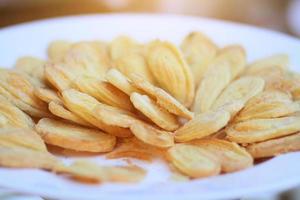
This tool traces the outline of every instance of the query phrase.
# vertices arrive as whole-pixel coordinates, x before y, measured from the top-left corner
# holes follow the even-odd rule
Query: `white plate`
[[[244,25],[192,17],[157,15],[126,15],[104,15],[82,16],[54,19],[25,24],[2,29],[0,33],[0,66],[11,67],[17,58],[24,55],[32,55],[44,58],[47,45],[51,40],[60,39],[65,39],[73,41],[98,39],[109,40],[121,34],[127,34],[142,41],[147,41],[155,38],[166,39],[178,44],[189,31],[202,31],[211,37],[221,46],[234,43],[242,44],[246,48],[249,61],[276,53],[284,52],[290,56],[293,69],[300,71],[300,40],[285,35]],[[158,163],[154,163],[148,166],[149,173],[145,181],[137,185],[117,185],[107,184],[96,186],[90,186],[73,182],[41,170],[21,170],[0,168],[0,186],[9,188],[24,192],[55,198],[70,199],[103,199],[107,200],[114,199],[150,199],[160,200],[168,198],[177,199],[200,199],[235,198],[267,192],[277,192],[288,189],[300,184],[300,153],[290,153],[270,160],[254,167],[240,172],[183,183],[176,183],[169,181],[166,167]]]

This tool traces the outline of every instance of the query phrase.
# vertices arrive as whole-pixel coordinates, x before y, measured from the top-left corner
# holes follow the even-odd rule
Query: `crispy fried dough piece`
[[[9,70],[1,69],[0,74],[0,83],[1,87],[11,94],[11,95],[29,105],[38,109],[45,110],[47,110],[47,105],[46,103],[42,101],[34,95],[34,87],[32,83],[24,76],[18,72]]]
[[[106,45],[99,42],[80,42],[73,45],[67,53],[63,60],[63,63],[53,64],[46,68],[45,73],[51,83],[60,91],[76,87],[82,91],[85,92],[101,101],[109,104],[111,103],[120,106],[119,104],[123,105],[124,103],[118,101],[118,97],[126,98],[125,94],[123,94],[115,88],[109,84],[102,81],[106,73],[109,68],[109,61],[107,49]],[[128,98],[127,102],[130,102]]]
[[[231,78],[232,80],[244,71],[246,63],[246,54],[245,50],[242,46],[236,45],[229,45],[224,48],[219,50],[215,59],[211,64],[212,65],[220,65],[217,63],[226,63],[230,66],[231,72]]]
[[[81,118],[75,114],[64,107],[63,104],[53,101],[52,100],[49,104],[49,109],[52,114],[63,119],[65,119],[76,124],[77,124],[89,127],[94,127],[93,125]]]
[[[54,156],[47,152],[37,151],[31,149],[19,147],[17,148],[2,147],[0,144],[0,166],[16,168],[39,168],[51,170],[56,166],[59,162]]]
[[[109,49],[109,45],[106,41],[98,40],[92,40],[94,41],[90,41],[90,45],[94,47],[97,51],[99,57],[100,55],[101,64],[105,64],[104,63],[108,66],[104,67],[107,69],[105,71],[110,68],[111,62]]]
[[[1,129],[0,130],[0,145],[1,147],[14,148],[24,148],[42,152],[47,152],[47,149],[44,142],[38,134],[34,130],[27,128],[3,128]]]
[[[42,60],[34,57],[28,56],[27,56],[19,58],[16,62],[15,67],[15,69],[18,71],[22,73],[26,76],[26,78],[30,80],[30,81],[34,86],[43,87],[46,85],[44,74],[44,69],[45,61]]]
[[[47,147],[48,151],[57,156],[61,157],[73,158],[78,157],[87,158],[89,157],[102,155],[102,153],[96,152],[77,151],[76,150],[66,149],[58,146],[47,144]]]
[[[131,94],[131,93],[135,92],[142,93],[142,91],[135,87],[127,77],[128,76],[123,75],[121,72],[116,69],[113,69],[113,68],[109,70],[108,71],[106,74],[106,80],[111,84],[126,94],[130,96]]]
[[[226,86],[230,83],[231,77],[231,71],[229,66],[225,63],[220,63],[223,65],[218,65],[214,66],[207,71],[204,75],[196,92],[194,103],[191,110],[198,114],[209,111],[219,95]]]
[[[2,120],[0,127],[2,128],[6,127],[23,128],[32,128],[34,127],[34,123],[32,119],[30,117],[17,107],[4,98],[5,97],[0,96],[0,108],[1,122]]]
[[[36,129],[46,143],[62,147],[68,149],[79,151],[96,152],[106,152],[111,151],[114,147],[116,143],[116,138],[103,132],[99,130],[95,129],[86,128],[72,124],[70,124],[51,119],[43,118],[38,123],[36,126]]]
[[[60,173],[64,173],[70,176],[74,179],[79,181],[90,182],[96,182],[94,183],[103,182],[110,182],[131,183],[135,183],[140,181],[144,178],[146,174],[145,170],[137,166],[101,166],[94,163],[90,161],[82,160],[78,160],[74,162],[69,166],[61,165],[56,167],[56,171]]]
[[[192,119],[194,117],[194,113],[190,111],[184,106],[180,103],[174,98],[162,89],[157,89],[155,92],[156,97],[156,101],[158,105],[164,108],[169,111],[169,112],[174,114],[188,119]]]
[[[114,61],[127,54],[128,53],[140,53],[141,49],[141,45],[138,44],[138,42],[131,38],[127,36],[120,36],[111,41],[109,48],[110,58]]]
[[[240,100],[244,103],[245,103],[251,98],[263,91],[265,84],[264,80],[262,78],[256,77],[252,77],[248,76],[250,77],[242,77],[234,81],[230,84],[225,89],[213,104],[213,108],[215,109],[225,104],[236,100]]]
[[[49,103],[53,101],[58,103],[62,103],[62,102],[57,93],[57,92],[51,89],[47,88],[35,88],[34,93],[38,98],[47,103]]]
[[[210,135],[214,133],[215,133],[221,129],[226,126],[230,119],[230,113],[226,111],[222,110],[217,110],[219,111],[212,111],[197,115],[191,120],[182,126],[182,127],[175,131],[175,141],[178,142],[186,142],[195,139],[199,139]]]
[[[25,73],[29,75],[35,76],[37,78],[41,78],[44,76],[42,75],[43,69],[42,71],[44,63],[46,62],[38,58],[29,56],[25,56],[20,58],[16,61],[15,66],[16,69]]]
[[[51,113],[50,113],[47,111],[40,110],[29,105],[25,103],[17,98],[13,96],[8,92],[0,86],[0,98],[4,98],[12,104],[13,104],[21,110],[30,116],[33,117],[41,118],[42,117],[51,117]]]
[[[51,170],[59,161],[52,155],[48,152],[46,146],[41,138],[36,132],[31,129],[21,128],[5,128],[0,130],[0,166],[18,168],[40,168],[47,169]]]
[[[133,110],[133,107],[128,96],[117,88],[105,81],[94,79],[96,78],[82,77],[78,78],[80,79],[76,79],[75,84],[78,89],[82,92],[86,93],[100,101],[108,105],[114,106],[120,108],[128,110]]]
[[[137,116],[127,111],[115,108],[115,107],[108,106],[103,104],[100,105],[100,104],[95,107],[93,115],[96,118],[102,121],[106,124],[108,125],[120,127],[125,128],[129,128],[132,123],[136,123],[135,122],[140,120]]]
[[[214,42],[205,35],[203,33],[197,32],[192,32],[186,36],[181,45],[181,48],[188,64],[191,69],[192,73],[194,76],[195,85],[197,86],[202,78],[204,74],[207,70],[210,62],[215,57],[218,48]]]
[[[274,139],[258,143],[250,144],[252,145],[247,146],[247,151],[255,158],[262,158],[276,156],[281,154],[290,152],[299,151],[300,149],[300,133],[297,133],[292,135],[283,137],[282,138]]]
[[[200,139],[202,140],[198,140],[192,141],[192,144],[202,148],[209,151],[217,157],[221,164],[222,171],[227,173],[241,170],[252,166],[253,164],[253,159],[251,156],[244,148],[233,142],[217,139]]]
[[[228,46],[218,52],[216,57],[211,61],[206,72],[203,76],[201,81],[197,89],[192,109],[192,111],[199,113],[197,114],[211,110],[214,103],[223,90],[230,82],[232,80],[242,72],[245,66],[245,53],[242,47],[238,46]]]
[[[226,111],[230,113],[231,119],[234,119],[237,114],[245,107],[245,103],[241,100],[234,100],[232,101],[227,103],[221,106],[217,109],[215,110],[222,110]]]
[[[47,62],[45,65],[44,75],[49,83],[60,92],[64,90],[69,89],[73,87],[72,80],[76,79],[75,78],[74,74],[70,72],[70,71],[66,65],[62,63]]]
[[[290,117],[286,117],[270,119],[254,119],[243,122],[236,123],[226,128],[226,131],[228,139],[234,142],[241,143],[248,143],[259,142],[288,135],[300,131],[300,116],[292,116]]]
[[[142,79],[139,75],[135,74],[131,74],[130,78],[133,82],[133,85],[142,90],[148,95],[156,100],[156,103],[167,110],[171,113],[182,117],[190,119],[193,118],[193,113],[189,111],[186,107],[179,102],[169,94],[163,90],[159,88],[154,86],[150,83]]]
[[[141,121],[137,121],[136,123],[131,124],[130,129],[132,132],[138,139],[147,144],[161,148],[166,148],[170,147],[174,145],[174,137],[172,133],[170,132],[163,131],[156,128]]]
[[[215,156],[209,151],[199,147],[193,145],[183,144],[177,144],[170,148],[167,153],[168,159],[175,167],[178,170],[182,173],[189,176],[189,177],[196,178],[211,176],[216,175],[220,173],[221,168],[220,164]]]
[[[144,51],[144,46],[140,44],[136,41],[129,37],[125,36],[121,36],[116,38],[111,42],[110,47],[110,54],[111,58],[113,61],[113,66],[117,69],[123,74],[127,76],[128,76],[132,73],[136,73],[138,74],[144,79],[154,84],[155,82],[153,75],[152,75],[145,58]]]
[[[275,66],[271,67],[269,67],[261,70],[256,73],[256,76],[259,76],[264,79],[266,83],[265,86],[265,90],[277,90],[288,93],[293,93],[293,91],[300,87],[300,77],[298,74],[288,71],[282,69]]]
[[[117,147],[112,151],[107,154],[106,153],[106,158],[110,159],[123,158],[128,158],[128,157],[147,161],[151,161],[155,158],[160,156],[164,154],[164,150],[160,148],[155,147],[151,145],[149,145],[141,141],[134,137],[130,138],[119,139],[118,142]]]
[[[76,88],[85,93],[86,93],[100,101],[107,104],[129,110],[133,108],[131,104],[128,96],[117,88],[107,82],[92,76],[85,76],[85,74],[93,73],[91,72],[87,73],[85,70],[80,68],[79,70],[68,69],[68,66],[64,66],[60,64],[54,64],[48,63],[50,64],[46,65],[45,72],[47,78],[59,91],[63,91],[72,88]]]
[[[57,90],[62,91],[68,89],[73,88],[75,79],[79,79],[81,77],[89,77],[93,78],[97,80],[103,78],[104,78],[106,72],[109,68],[109,62],[108,53],[105,45],[102,45],[101,42],[80,42],[72,45],[64,57],[62,62],[48,62],[45,67],[45,75],[47,79]]]
[[[282,117],[290,115],[300,110],[300,104],[292,101],[291,96],[283,92],[277,91],[265,91],[250,99],[243,109],[238,115],[235,119],[235,122],[244,121],[251,119],[257,119],[261,118],[261,119]]]
[[[71,47],[72,45],[72,43],[68,41],[62,40],[55,40],[57,41],[52,41],[49,45],[47,50],[48,56],[52,61],[62,61],[64,57]]]
[[[141,52],[127,52],[127,53],[118,58],[114,63],[114,67],[115,67],[119,70],[124,74],[126,75],[130,75],[132,73],[136,73],[138,74],[146,80],[152,83],[156,83],[155,82],[153,75],[151,73],[144,56]]]
[[[190,69],[185,62],[180,52],[173,44],[156,40],[147,45],[147,61],[151,72],[159,86],[163,89],[167,91],[180,102],[187,107],[190,107],[193,101],[194,96],[195,92],[195,85],[192,73]]]
[[[92,124],[92,125],[101,129],[108,133],[109,133],[118,137],[127,137],[132,136],[132,134],[129,129],[119,127],[117,126],[113,126],[106,124],[105,124],[103,120],[95,117],[94,114],[94,110],[97,105],[101,105],[101,103],[99,102],[94,98],[84,93],[82,93],[73,89],[69,89],[71,90],[66,90],[62,92],[62,96],[64,104],[70,111]]]
[[[247,66],[245,72],[244,70],[243,75],[256,75],[259,71],[267,69],[274,66],[279,68],[283,70],[287,70],[288,68],[289,63],[289,59],[288,55],[284,54],[277,54],[264,58],[260,59],[254,62]]]
[[[109,60],[107,48],[106,44],[102,42],[99,41],[95,42],[80,42],[73,44],[64,57],[63,60],[69,70],[70,69],[73,74],[80,75],[84,75],[96,78],[103,78],[106,72],[109,68]]]
[[[136,109],[140,111],[159,127],[168,131],[173,131],[179,128],[179,124],[175,116],[163,108],[158,106],[155,102],[146,95],[142,95],[138,93],[132,93],[130,97],[131,101],[135,107]]]

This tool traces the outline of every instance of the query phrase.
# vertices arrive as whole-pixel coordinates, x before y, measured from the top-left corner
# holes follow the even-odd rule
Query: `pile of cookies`
[[[39,168],[80,181],[97,182],[140,182],[146,175],[146,170],[130,163],[126,166],[110,166],[98,164],[84,160],[77,160],[70,164],[66,164],[54,155],[53,146],[68,151],[91,153],[91,155],[104,155],[107,159],[132,158],[150,162],[155,159],[161,159],[170,166],[170,170],[192,179],[233,172],[251,167],[256,159],[272,157],[284,153],[300,150],[300,75],[288,69],[288,56],[283,54],[275,55],[247,64],[245,50],[240,45],[231,45],[219,48],[211,39],[199,32],[193,32],[186,36],[180,47],[166,41],[156,40],[143,44],[125,36],[118,37],[110,42],[96,41],[84,41],[73,43],[66,41],[53,41],[48,48],[48,60],[43,60],[32,57],[23,57],[18,59],[13,69],[0,69],[0,166],[16,168]]]

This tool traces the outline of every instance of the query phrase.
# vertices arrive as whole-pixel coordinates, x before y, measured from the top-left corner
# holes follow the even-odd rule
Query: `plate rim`
[[[183,18],[191,20],[198,20],[215,23],[223,23],[228,25],[237,26],[254,30],[255,31],[264,32],[268,34],[274,34],[278,36],[283,37],[300,42],[300,38],[290,35],[286,33],[270,29],[249,24],[231,21],[229,20],[218,19],[206,17],[190,15],[177,14],[167,13],[139,13],[126,12],[122,13],[115,13],[93,14],[83,14],[63,16],[57,16],[44,19],[39,19],[6,26],[0,28],[0,32],[12,31],[10,30],[21,28],[32,25],[37,25],[45,23],[50,23],[56,21],[60,21],[64,20],[69,21],[78,19],[83,18],[106,17],[115,18],[126,17],[124,18],[133,17],[144,17],[149,18],[153,17],[172,18]]]

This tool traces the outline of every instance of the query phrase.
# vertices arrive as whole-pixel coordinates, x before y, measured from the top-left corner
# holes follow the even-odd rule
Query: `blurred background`
[[[0,0],[0,28],[3,27],[29,21],[54,17],[73,15],[86,14],[122,12],[128,12],[167,13],[172,13],[186,15],[200,16],[249,24],[274,30],[286,33],[300,38],[300,0]],[[281,194],[267,194],[263,197],[253,198],[248,199],[300,199],[300,191],[295,189]]]
[[[264,27],[276,30],[300,37],[300,0],[0,0],[0,27],[6,26],[22,22],[52,17],[71,15],[94,13],[129,12],[173,13],[188,15],[194,15],[233,21]]]

